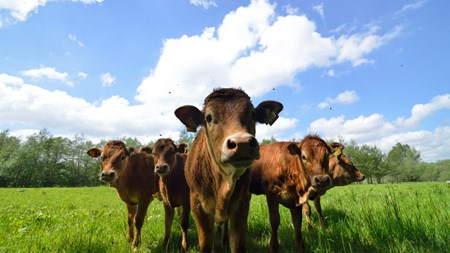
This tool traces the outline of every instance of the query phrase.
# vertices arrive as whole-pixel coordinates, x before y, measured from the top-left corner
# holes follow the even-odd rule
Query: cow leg
[[[140,243],[141,231],[144,221],[148,207],[151,201],[151,199],[147,200],[139,200],[139,202],[137,210],[135,217],[135,220],[136,234],[134,239],[132,245],[134,248],[138,246]]]
[[[321,205],[320,201],[320,197],[316,197],[313,202],[314,202],[314,205],[317,212],[319,222],[322,227],[325,227],[325,224],[324,219],[322,213]]]
[[[295,234],[295,239],[299,252],[305,252],[305,248],[302,236],[301,226],[302,224],[302,207],[298,206],[299,207],[290,208],[291,216],[294,228]]]
[[[174,208],[171,207],[171,206],[164,204],[165,216],[165,233],[163,243],[164,247],[167,247],[170,237],[172,224],[173,224],[174,214]]]
[[[270,247],[270,252],[278,252],[279,248],[278,237],[278,228],[280,223],[279,204],[277,201],[275,196],[271,197],[268,194],[266,197],[268,206],[270,222],[271,226]]]
[[[133,241],[134,237],[134,219],[136,214],[137,208],[137,206],[135,205],[130,205],[126,204],[127,212],[128,230],[127,239],[129,242]]]
[[[201,252],[213,252],[214,246],[214,241],[213,216],[206,213],[203,208],[199,200],[197,195],[191,192],[190,197],[192,214],[193,214],[196,225],[198,236],[199,245]]]
[[[242,252],[246,252],[246,245],[247,225],[249,209],[250,199],[250,194],[245,193],[242,198],[239,206],[231,215],[229,220],[230,224],[230,230],[229,239],[230,251],[233,253]]]
[[[305,214],[306,220],[308,225],[308,229],[312,229],[311,214],[311,210],[310,206],[308,202],[306,202],[301,206],[303,206],[302,209],[303,207],[303,211]]]
[[[189,203],[186,204],[182,206],[181,221],[182,242],[182,247],[183,251],[187,251],[188,248],[187,235],[188,226],[190,209]]]
[[[228,226],[228,222],[229,222],[228,220],[224,222],[223,223],[218,225],[217,230],[217,234],[219,234],[221,239],[222,247],[228,247],[229,245],[229,241]]]

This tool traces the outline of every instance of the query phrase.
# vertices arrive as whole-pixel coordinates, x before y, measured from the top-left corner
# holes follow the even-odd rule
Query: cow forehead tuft
[[[215,88],[212,93],[207,96],[204,101],[204,106],[212,100],[218,99],[229,100],[235,100],[241,99],[250,100],[250,97],[240,88]]]

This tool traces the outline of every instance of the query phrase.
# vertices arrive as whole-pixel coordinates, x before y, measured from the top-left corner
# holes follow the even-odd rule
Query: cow
[[[122,141],[112,140],[107,142],[102,149],[96,148],[92,148],[87,151],[87,154],[92,157],[101,157],[101,179],[116,189],[121,200],[126,204],[128,221],[128,230],[127,239],[132,243],[132,247],[135,248],[139,245],[141,232],[148,207],[154,198],[154,194],[158,192],[158,177],[154,171],[154,160],[152,156],[146,153],[140,152],[131,152]],[[134,235],[134,226],[137,232]]]
[[[167,246],[170,236],[171,228],[174,217],[174,208],[181,207],[181,214],[182,250],[186,252],[188,248],[187,237],[188,224],[190,211],[189,196],[189,191],[184,172],[186,155],[179,153],[178,148],[170,138],[162,138],[157,140],[153,147],[152,151],[156,161],[154,171],[160,176],[159,189],[164,204],[165,216],[165,233],[163,245]]]
[[[187,154],[188,152],[188,144],[184,143],[180,143],[176,146],[177,148],[177,150],[176,151],[181,154]]]
[[[197,227],[199,246],[201,252],[214,252],[214,223],[221,224],[226,221],[230,221],[230,232],[229,245],[231,252],[246,252],[246,234],[250,197],[249,189],[250,179],[249,168],[253,161],[260,158],[259,144],[255,137],[256,122],[272,125],[277,120],[279,112],[283,109],[283,105],[275,101],[263,101],[255,109],[249,97],[242,89],[230,88],[217,88],[205,98],[202,110],[190,105],[182,106],[175,110],[175,115],[186,127],[188,131],[195,132],[200,127],[191,147],[186,163],[185,172],[186,178],[190,191],[190,201],[192,213]]]
[[[332,186],[344,186],[350,184],[354,182],[359,182],[364,180],[365,176],[354,166],[352,162],[343,152],[344,147],[341,143],[333,142],[329,145],[335,150],[334,155],[330,156],[329,161],[329,169],[332,181]],[[326,193],[327,189],[323,189],[315,193],[315,197],[313,201],[315,209],[318,215],[318,220],[322,227],[325,225],[323,217],[322,212],[320,201],[320,196]],[[311,210],[309,205],[307,201],[303,204],[303,211],[305,214],[307,223],[309,228],[313,227],[312,226],[310,214],[311,214]]]
[[[333,151],[330,146],[317,135],[306,135],[302,141],[298,142],[277,142],[260,146],[261,158],[254,163],[250,170],[251,181],[250,192],[256,195],[265,194],[267,202],[271,227],[270,248],[270,252],[278,252],[279,248],[278,237],[278,228],[280,223],[279,204],[289,208],[294,228],[296,244],[300,252],[305,251],[301,230],[302,216],[302,209],[301,204],[302,198],[312,186],[315,189],[327,188],[331,186],[331,179],[328,173],[329,156]]]

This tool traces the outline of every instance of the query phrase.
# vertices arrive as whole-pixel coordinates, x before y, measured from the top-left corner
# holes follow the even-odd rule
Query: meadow
[[[403,183],[372,185],[364,184],[335,187],[322,197],[322,206],[327,226],[320,228],[314,208],[312,212],[313,228],[309,230],[303,217],[303,234],[307,250],[313,252],[450,252],[450,183]],[[133,252],[126,238],[126,213],[124,205],[119,199],[114,188],[102,187],[68,188],[0,188],[0,252]],[[150,205],[144,225],[141,245],[136,252],[179,252],[181,237],[178,220],[174,221],[170,244],[166,250],[161,244],[164,233],[164,214],[162,202],[155,200]],[[268,252],[270,229],[267,207],[265,197],[252,195],[248,226],[248,252]],[[280,252],[295,252],[293,230],[288,209],[280,206],[281,222],[279,230]],[[190,252],[198,252],[195,224],[191,215],[189,230]],[[218,251],[227,252],[226,248]]]

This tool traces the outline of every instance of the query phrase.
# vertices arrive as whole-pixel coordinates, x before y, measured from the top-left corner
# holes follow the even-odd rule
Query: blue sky
[[[376,0],[340,1],[283,0],[278,1],[172,0],[163,1],[151,0],[114,1],[110,0],[0,0],[0,129],[22,137],[46,128],[56,136],[72,137],[80,133],[93,140],[135,137],[145,143],[163,136],[177,139],[183,126],[172,113],[180,105],[191,104],[201,107],[204,97],[216,87],[242,87],[251,97],[255,105],[264,100],[278,100],[286,106],[274,126],[257,125],[257,139],[274,137],[278,140],[299,139],[309,133],[315,133],[328,140],[354,140],[359,144],[375,145],[386,153],[398,142],[409,145],[419,150],[424,161],[435,161],[450,158],[450,24],[448,1],[412,0],[381,2]]]

